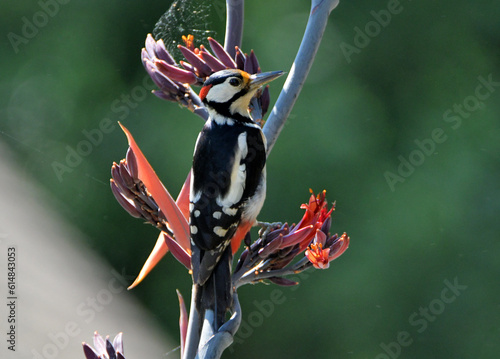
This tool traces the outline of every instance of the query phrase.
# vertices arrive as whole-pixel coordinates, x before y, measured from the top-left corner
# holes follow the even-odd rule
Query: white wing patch
[[[242,218],[252,223],[255,221],[264,203],[266,195],[266,170],[264,166],[261,181],[255,195],[247,202],[248,204],[244,210],[242,214]]]
[[[241,155],[240,153],[241,159],[247,158],[246,157],[248,153],[247,136],[247,134],[248,133],[244,132],[238,136],[238,147],[241,153]]]
[[[194,190],[194,173],[193,169],[191,169],[191,173],[190,192],[190,204],[189,208],[191,213],[194,209],[194,203],[198,202],[200,200],[202,192],[201,190],[197,190],[199,191],[195,193]]]
[[[231,216],[235,216],[237,214],[238,208],[223,207],[223,209],[222,209],[225,214]]]
[[[245,188],[246,176],[246,166],[240,162],[248,155],[247,134],[244,132],[238,136],[238,147],[236,148],[233,166],[231,173],[230,186],[227,193],[223,198],[219,197],[217,199],[217,204],[225,209],[232,206],[241,200]]]

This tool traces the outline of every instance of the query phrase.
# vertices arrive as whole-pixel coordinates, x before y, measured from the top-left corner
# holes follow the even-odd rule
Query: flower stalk
[[[329,15],[338,4],[340,0],[312,0],[310,13],[305,32],[299,49],[277,101],[271,112],[269,117],[263,129],[268,145],[267,151],[268,155],[271,151],[296,101],[305,82],[315,57],[323,36],[328,20]]]
[[[240,47],[242,39],[243,34],[244,18],[244,0],[226,0],[226,11],[227,15],[226,19],[225,46],[225,50],[231,57],[235,57],[235,47]]]

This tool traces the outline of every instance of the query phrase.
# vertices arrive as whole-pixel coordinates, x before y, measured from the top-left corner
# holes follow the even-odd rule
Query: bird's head
[[[199,97],[207,107],[211,115],[213,112],[226,117],[233,117],[239,115],[249,118],[248,109],[251,100],[258,90],[262,86],[282,75],[284,71],[277,71],[254,74],[251,75],[241,70],[235,69],[226,69],[212,74],[205,82],[200,92]]]

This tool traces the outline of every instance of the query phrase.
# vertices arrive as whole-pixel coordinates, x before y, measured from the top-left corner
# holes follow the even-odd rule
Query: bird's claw
[[[259,221],[258,220],[257,225],[261,227],[261,228],[258,233],[260,238],[265,238],[272,230],[280,228],[283,224],[280,222],[263,222]]]

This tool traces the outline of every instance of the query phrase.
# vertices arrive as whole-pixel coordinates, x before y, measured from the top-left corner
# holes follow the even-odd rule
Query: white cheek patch
[[[206,98],[209,102],[213,102],[222,103],[229,101],[236,93],[240,91],[239,87],[234,87],[226,83],[227,79],[226,82],[212,86],[207,94]]]

